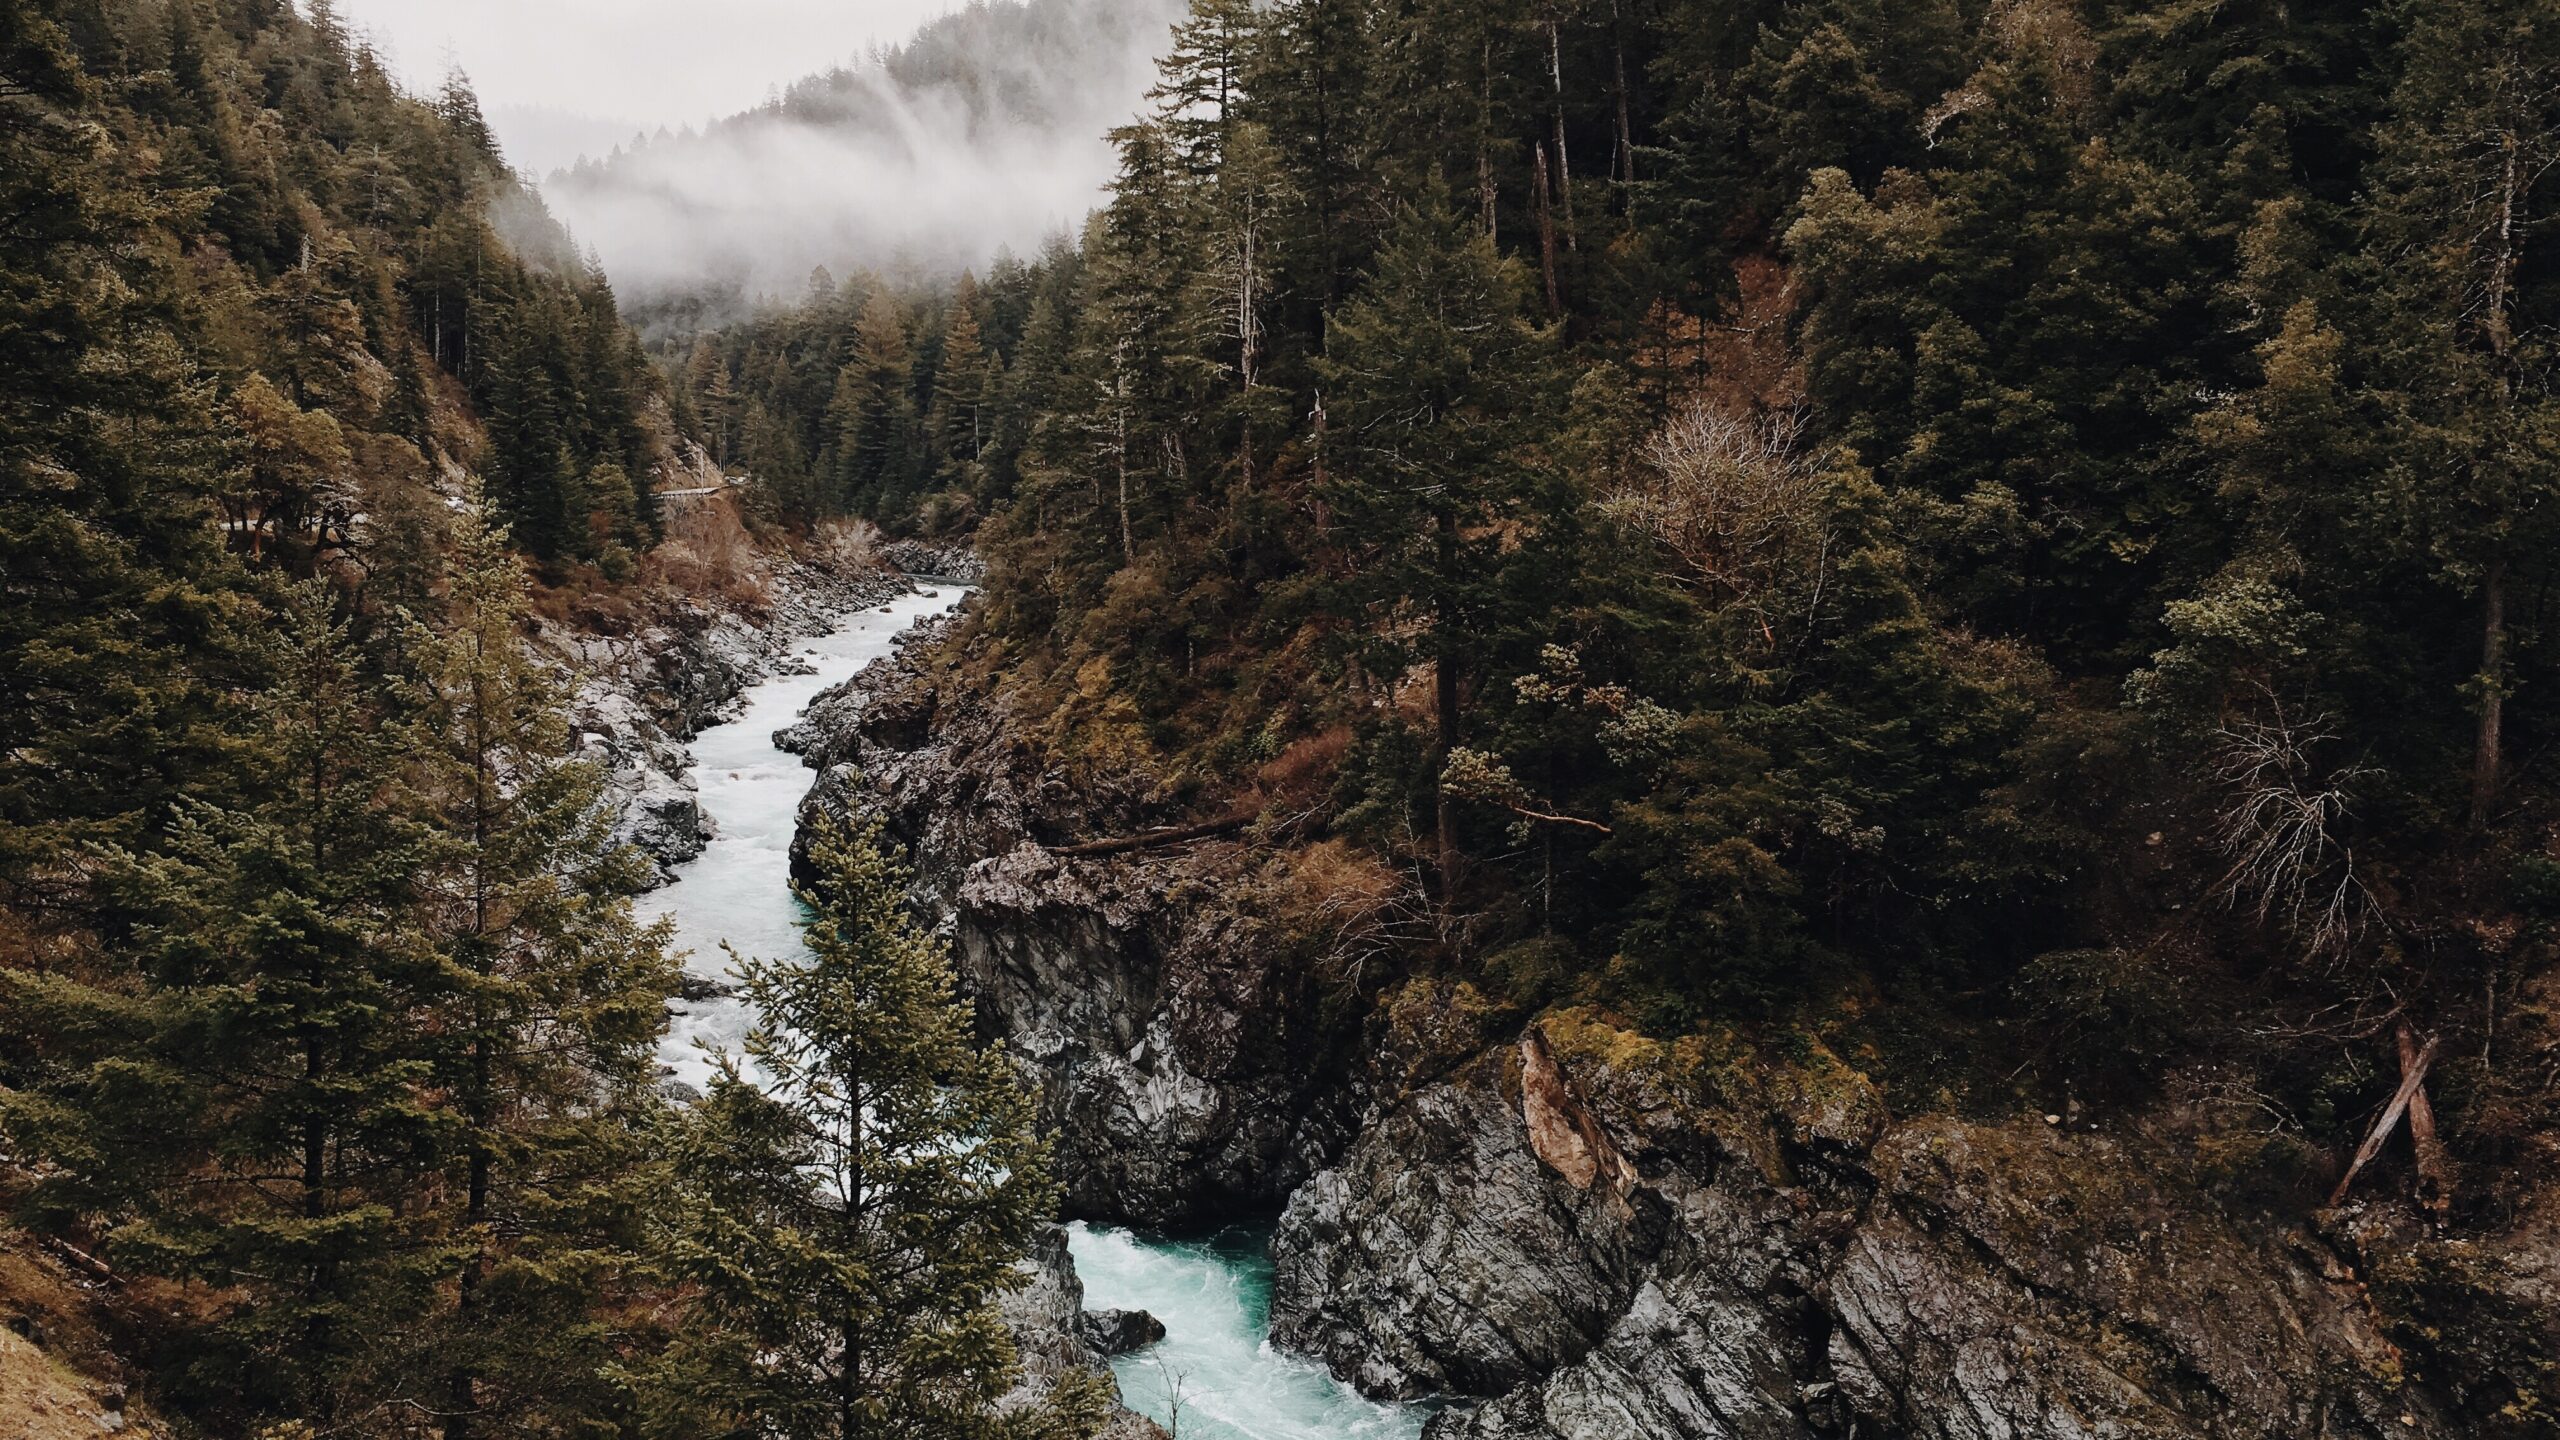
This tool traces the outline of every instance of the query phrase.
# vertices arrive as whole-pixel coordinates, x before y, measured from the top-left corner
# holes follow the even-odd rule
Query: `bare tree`
[[[2217,731],[2216,773],[2227,794],[2218,816],[2217,839],[2230,865],[2219,885],[2227,900],[2250,907],[2261,920],[2280,916],[2301,934],[2311,956],[2341,959],[2371,912],[2372,897],[2357,873],[2354,851],[2340,836],[2352,805],[2353,786],[2370,773],[2355,764],[2322,772],[2313,753],[2336,740],[2324,717],[2297,718],[2270,693],[2267,718],[2235,721]]]
[[[1167,1366],[1160,1358],[1153,1362],[1164,1384],[1165,1410],[1164,1428],[1170,1440],[1180,1440],[1183,1413],[1187,1399],[1187,1371]]]
[[[1604,498],[1606,509],[1658,543],[1671,559],[1676,577],[1726,603],[1742,603],[1762,610],[1764,631],[1775,635],[1766,610],[1776,593],[1810,578],[1817,598],[1830,547],[1827,457],[1803,447],[1803,413],[1794,409],[1758,413],[1697,398],[1679,409],[1648,445],[1637,476]]]

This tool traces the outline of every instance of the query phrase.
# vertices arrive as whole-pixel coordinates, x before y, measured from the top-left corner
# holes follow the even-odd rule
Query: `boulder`
[[[1084,1311],[1079,1320],[1080,1332],[1087,1346],[1097,1355],[1108,1358],[1129,1354],[1162,1341],[1167,1333],[1163,1323],[1145,1310],[1105,1309]]]

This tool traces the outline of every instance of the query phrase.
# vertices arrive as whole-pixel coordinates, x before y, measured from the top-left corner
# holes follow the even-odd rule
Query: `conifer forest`
[[[614,44],[549,56],[558,93],[485,92],[416,36],[481,22],[422,0],[0,0],[0,1440],[2433,1440],[2560,1438],[2560,7],[2551,0],[992,0],[884,9],[871,50],[833,63],[810,0],[642,5],[605,22],[702,58],[780,28],[767,97],[534,172],[533,119],[664,86]]]

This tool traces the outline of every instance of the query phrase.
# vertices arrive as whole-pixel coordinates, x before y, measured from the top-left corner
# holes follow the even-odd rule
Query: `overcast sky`
[[[954,8],[953,0],[340,0],[340,14],[366,34],[413,90],[433,88],[452,61],[467,70],[515,166],[539,175],[628,138],[632,131],[699,123],[760,104],[770,88],[851,60],[874,42],[897,43],[924,21]]]

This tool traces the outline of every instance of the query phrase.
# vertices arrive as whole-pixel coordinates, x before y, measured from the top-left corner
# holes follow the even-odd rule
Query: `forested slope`
[[[949,290],[857,279],[692,348],[680,400],[796,510],[977,530],[994,576],[937,704],[969,673],[1057,772],[1099,794],[1150,794],[1144,818],[1307,855],[1308,913],[1366,937],[1337,981],[1356,995],[1410,974],[1473,985],[1519,1014],[1588,1004],[1655,1036],[1738,1023],[1818,1035],[1913,1109],[2139,1118],[2213,1192],[2271,1214],[2319,1209],[2407,1077],[2424,1125],[2414,1164],[2396,1136],[2354,1190],[2399,1187],[2440,1223],[2495,1229],[2545,1203],[2552,1158],[2550,651],[2546,633],[2559,418],[2547,376],[2560,282],[2546,257],[2560,180],[2560,22],[2519,0],[2400,5],[2006,0],[1485,4],[1201,0],[1179,32],[1151,114],[1120,131],[1121,179],[1077,244]]]
[[[1073,226],[1096,202],[1110,163],[1109,129],[1126,119],[1144,90],[1178,0],[973,0],[927,19],[911,37],[775,89],[764,105],[702,126],[638,137],[547,177],[545,197],[596,243],[651,333],[734,323],[764,297],[796,295],[812,268],[854,263],[933,272],[985,260],[1002,246],[1031,247],[1050,229]]]
[[[679,1202],[729,1151],[677,1167],[677,1145],[716,1146],[662,1095],[657,1050],[680,974],[666,930],[633,908],[655,869],[616,836],[626,820],[601,759],[657,739],[647,707],[686,734],[721,694],[623,695],[597,735],[564,658],[686,643],[724,619],[751,633],[775,575],[861,547],[745,530],[717,484],[661,518],[645,501],[681,448],[658,380],[604,281],[505,166],[459,76],[432,99],[403,93],[321,4],[271,0],[0,0],[0,1207],[0,1312],[8,1322],[0,1432],[287,1436],[709,1435],[807,1399],[814,1372],[781,1360],[754,1377],[780,1330],[695,1304],[662,1221],[719,1224],[719,1205]],[[1047,1203],[1037,1144],[1026,1136],[985,1191],[1015,1207],[938,1242],[977,1244],[967,1276],[926,1266],[924,1313],[967,1343],[936,1353],[938,1405],[982,1418],[1013,1372],[993,1298]],[[828,1371],[829,1414],[918,1359],[883,1322],[866,1357]],[[1033,1393],[1012,1433],[1063,1435]],[[939,952],[911,942],[906,973],[928,991]],[[890,1021],[957,1024],[947,1000]],[[731,653],[712,680],[743,685]]]

